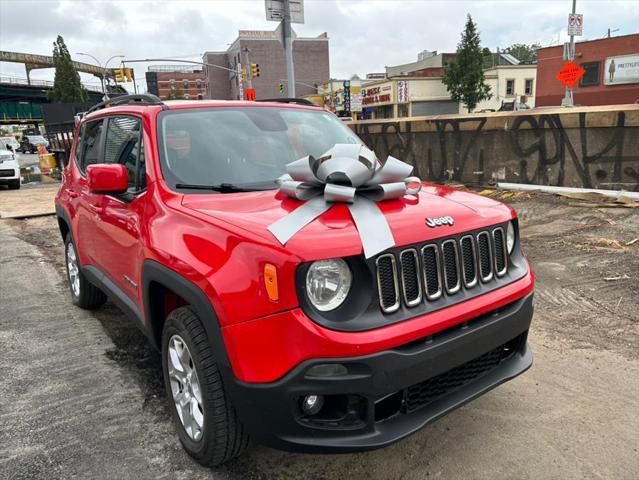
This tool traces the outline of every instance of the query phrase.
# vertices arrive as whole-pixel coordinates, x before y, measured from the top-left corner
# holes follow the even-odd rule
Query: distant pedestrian
[[[616,68],[614,59],[612,59],[610,63],[608,71],[609,71],[609,82],[612,83],[614,82],[614,76]]]

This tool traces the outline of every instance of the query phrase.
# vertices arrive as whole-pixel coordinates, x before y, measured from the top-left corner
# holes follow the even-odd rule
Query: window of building
[[[589,86],[594,86],[599,85],[600,67],[601,62],[597,61],[598,62],[590,62],[581,64],[581,67],[585,70],[585,74],[582,77],[580,81],[580,87]]]
[[[123,165],[127,168],[129,183],[129,193],[135,193],[143,190],[146,186],[146,179],[143,150],[141,148],[141,119],[129,116],[108,117],[107,133],[105,140],[104,163],[118,163]]]
[[[169,82],[171,90],[175,90],[176,86],[176,83],[174,79],[170,79]]]
[[[532,95],[533,93],[533,79],[526,79],[525,82],[525,94],[528,95]]]
[[[185,95],[184,93],[184,99],[186,100],[190,100],[191,98],[190,94],[186,93]]]
[[[513,79],[507,79],[506,82],[506,95],[509,96],[513,96],[515,87],[514,89],[515,80]]]
[[[182,83],[184,89],[188,89],[189,87],[189,81],[188,79],[184,79],[183,78]]]
[[[200,79],[196,79],[195,84],[196,84],[196,88],[200,89],[201,87],[202,89],[202,80]]]
[[[409,105],[407,104],[399,104],[398,107],[398,117],[408,117],[409,115]]]
[[[203,94],[199,93],[198,95],[197,93],[197,98],[198,100],[202,100],[203,98]]]

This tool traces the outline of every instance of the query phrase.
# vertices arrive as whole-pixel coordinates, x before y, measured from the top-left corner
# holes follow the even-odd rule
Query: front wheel
[[[94,309],[104,304],[107,299],[106,295],[102,291],[87,280],[81,269],[80,263],[75,245],[69,232],[66,237],[65,242],[65,253],[68,279],[73,303],[78,306],[85,309]]]
[[[226,394],[219,370],[206,332],[194,311],[189,307],[183,307],[175,310],[169,315],[164,325],[162,341],[162,360],[165,385],[172,415],[181,442],[188,454],[205,466],[217,466],[239,456],[248,446],[249,438]]]

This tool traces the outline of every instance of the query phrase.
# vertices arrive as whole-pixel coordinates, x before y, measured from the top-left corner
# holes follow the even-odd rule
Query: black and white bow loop
[[[287,164],[287,173],[279,179],[280,191],[289,197],[308,202],[268,227],[269,230],[283,245],[302,228],[330,208],[333,203],[347,203],[361,239],[365,254],[368,258],[396,244],[387,222],[375,202],[402,198],[408,194],[417,194],[421,188],[421,180],[411,175],[413,167],[391,156],[382,165],[371,150],[361,144],[337,144],[319,158],[308,156]]]

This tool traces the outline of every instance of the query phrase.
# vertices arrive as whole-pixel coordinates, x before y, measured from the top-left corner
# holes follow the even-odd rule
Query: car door
[[[102,195],[94,194],[89,188],[86,172],[87,166],[94,164],[101,163],[103,158],[104,126],[104,118],[84,123],[81,128],[79,138],[74,156],[75,166],[77,173],[75,181],[71,185],[68,193],[72,206],[76,209],[77,220],[76,245],[83,263],[95,264],[95,251],[93,239],[97,231],[96,218],[97,210],[99,209]]]
[[[100,195],[99,207],[96,211],[96,229],[93,239],[93,257],[106,277],[139,306],[139,291],[141,267],[143,252],[141,241],[141,225],[144,214],[146,195],[146,176],[141,118],[128,115],[109,116],[106,120],[103,163],[120,163],[126,167],[129,179],[129,187],[126,193],[115,195]]]

